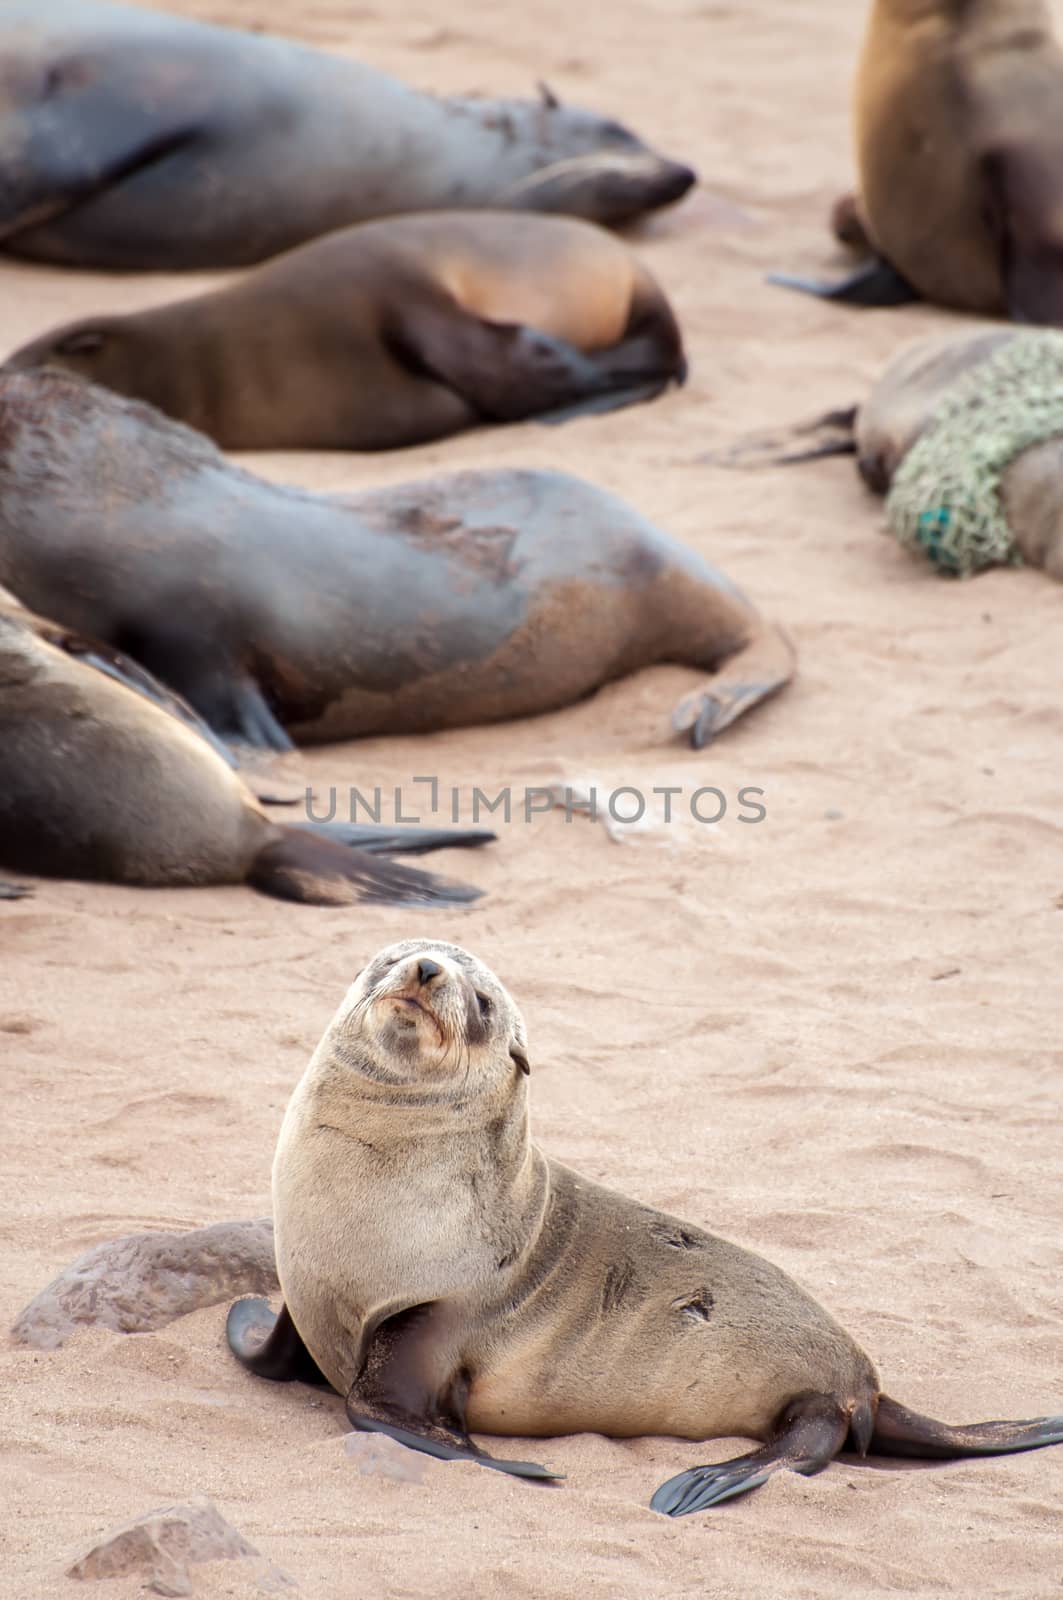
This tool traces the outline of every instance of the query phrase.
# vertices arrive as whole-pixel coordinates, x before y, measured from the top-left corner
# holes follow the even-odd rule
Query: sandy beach
[[[1062,589],[1035,571],[1000,571],[958,584],[899,551],[848,458],[749,473],[709,465],[703,456],[744,434],[854,402],[905,339],[965,323],[928,307],[866,313],[830,306],[765,283],[772,268],[836,273],[845,266],[825,227],[831,199],[852,182],[847,96],[865,8],[847,1],[614,0],[607,8],[522,0],[286,5],[280,0],[170,0],[190,16],[286,31],[440,91],[528,94],[544,78],[559,95],[617,115],[660,149],[699,168],[702,187],[631,234],[674,301],[688,344],[690,382],[653,404],[556,428],[519,425],[380,456],[281,454],[241,458],[269,478],[346,492],[452,468],[555,465],[604,484],[711,559],[793,635],[801,658],[797,681],[698,755],[671,735],[669,716],[697,673],[658,667],[554,716],[432,737],[377,739],[300,753],[277,765],[293,782],[403,794],[414,810],[430,775],[469,819],[472,790],[513,787],[513,819],[487,851],[434,857],[432,866],[483,886],[485,898],[462,911],[293,907],[242,888],[160,892],[42,881],[31,899],[0,906],[0,1054],[5,1088],[1,1297],[5,1323],[83,1249],[126,1232],[266,1215],[273,1147],[287,1097],[351,978],[382,944],[425,931],[470,946],[501,975],[530,1023],[533,1127],[548,1151],[595,1178],[752,1247],[791,1272],[861,1340],[896,1398],[953,1422],[1063,1411],[1060,945],[1063,923]],[[1063,1449],[931,1468],[842,1460],[812,1480],[785,1474],[733,1506],[673,1522],[647,1509],[653,1488],[682,1466],[739,1453],[745,1442],[570,1437],[498,1452],[544,1459],[568,1476],[560,1488],[523,1484],[475,1467],[418,1460],[415,1482],[364,1469],[338,1397],[253,1382],[227,1354],[220,1305],[143,1336],[86,1331],[52,1354],[3,1345],[1,1594],[12,1600],[79,1594],[65,1569],[95,1539],[150,1508],[202,1494],[312,1600],[586,1600],[849,1600],[876,1595],[1049,1597],[1063,1582]],[[0,354],[62,319],[159,302],[220,281],[222,274],[121,278],[29,266],[0,262]],[[521,813],[523,788],[556,776],[610,790],[679,787],[675,820],[617,843],[588,817]],[[247,1562],[194,1567],[197,1597],[259,1594]],[[688,796],[712,785],[729,803],[715,826],[693,819]],[[147,1579],[131,1576],[87,1587],[107,1600],[133,1600]],[[739,821],[741,788],[762,790],[763,821]]]

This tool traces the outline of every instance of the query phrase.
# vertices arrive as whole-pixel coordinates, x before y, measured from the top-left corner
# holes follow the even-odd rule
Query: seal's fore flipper
[[[701,453],[696,459],[700,463],[732,469],[758,469],[765,466],[797,464],[829,456],[856,454],[855,429],[858,405],[835,408],[807,422],[796,424],[785,430],[753,433],[727,447]]]
[[[0,900],[15,900],[30,896],[33,892],[29,887],[0,880]]]
[[[850,1429],[850,1418],[832,1396],[811,1394],[794,1399],[781,1413],[769,1442],[754,1452],[720,1463],[690,1468],[668,1480],[656,1490],[650,1502],[650,1508],[675,1518],[708,1508],[745,1493],[763,1484],[776,1471],[783,1468],[808,1476],[823,1470],[842,1449]]]
[[[469,1437],[465,1422],[465,1404],[468,1392],[468,1378],[447,1369],[449,1341],[447,1335],[448,1308],[439,1302],[413,1307],[384,1321],[372,1336],[362,1369],[347,1397],[346,1410],[352,1426],[361,1431],[380,1432],[413,1449],[445,1460],[466,1460],[516,1476],[550,1481],[563,1476],[535,1463],[498,1459],[482,1451]]]
[[[1017,322],[1063,327],[1063,230],[1058,221],[1058,163],[1048,170],[1036,151],[1017,146],[991,152],[982,159],[981,168],[985,215],[997,240],[1009,318]]]
[[[415,371],[427,374],[454,391],[483,418],[501,423],[579,407],[585,401],[612,396],[615,406],[648,397],[647,390],[659,391],[678,376],[674,353],[665,354],[655,341],[641,334],[610,349],[586,355],[570,342],[520,324],[487,321],[454,302],[416,303],[404,309],[402,329],[388,340],[397,355]]]
[[[374,854],[422,854],[440,849],[460,847],[469,848],[479,847],[497,840],[497,834],[488,829],[466,828],[440,828],[397,825],[304,821],[291,825],[351,848]]]
[[[869,1448],[875,1454],[945,1460],[1023,1452],[1063,1442],[1063,1415],[1020,1421],[995,1421],[953,1426],[911,1411],[883,1394],[879,1401]]]
[[[192,630],[180,627],[165,627],[142,632],[128,630],[119,641],[121,649],[186,700],[220,739],[241,742],[258,749],[288,753],[295,748],[255,679],[245,669],[223,658],[206,635],[198,636]]]
[[[742,714],[775,693],[791,680],[797,667],[794,648],[781,629],[758,618],[754,623],[747,643],[727,658],[715,673],[707,688],[695,690],[682,699],[673,713],[672,724],[676,733],[689,731],[691,747],[700,750]]]
[[[770,273],[767,280],[770,284],[791,288],[823,299],[867,307],[889,307],[920,301],[923,297],[883,258],[876,257],[836,284],[828,284],[784,273]]]
[[[279,1314],[273,1313],[266,1300],[259,1297],[247,1297],[234,1302],[227,1317],[226,1334],[230,1349],[242,1365],[257,1376],[275,1381],[298,1381],[319,1386],[328,1386],[328,1382],[314,1361],[297,1331],[286,1306],[282,1305]]]

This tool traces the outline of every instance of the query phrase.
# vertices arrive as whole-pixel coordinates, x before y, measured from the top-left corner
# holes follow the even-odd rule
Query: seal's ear
[[[544,81],[538,80],[537,85],[543,107],[550,110],[560,109],[562,103],[554,92]]]
[[[102,330],[88,328],[77,330],[57,340],[54,348],[58,355],[91,355],[97,353],[105,344],[105,336]]]
[[[510,1053],[511,1057],[524,1075],[530,1075],[530,1063],[524,1047],[515,1043],[510,1046]]]

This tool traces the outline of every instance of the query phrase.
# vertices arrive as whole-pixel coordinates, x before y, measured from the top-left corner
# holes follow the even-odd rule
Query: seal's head
[[[460,946],[431,940],[408,940],[382,949],[360,973],[348,993],[339,1023],[346,1051],[363,1074],[390,1083],[460,1084],[469,1088],[496,1081],[500,1063],[509,1071],[529,1072],[524,1020],[512,999],[491,970]]]

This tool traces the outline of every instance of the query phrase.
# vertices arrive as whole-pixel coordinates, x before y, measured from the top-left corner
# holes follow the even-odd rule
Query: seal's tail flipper
[[[729,1461],[687,1469],[662,1484],[651,1498],[650,1509],[677,1518],[721,1503],[762,1485],[775,1472],[783,1468],[808,1476],[823,1470],[841,1451],[850,1428],[849,1416],[832,1396],[811,1394],[796,1399],[784,1409],[770,1441],[758,1450]]]
[[[879,1402],[869,1449],[875,1454],[945,1460],[1021,1452],[1063,1442],[1063,1415],[1020,1421],[998,1421],[952,1426],[913,1412],[883,1394]]]
[[[298,827],[285,827],[254,859],[246,880],[253,888],[278,898],[318,905],[349,905],[360,901],[381,904],[456,905],[480,898],[481,890],[341,844]]]
[[[770,273],[767,282],[833,301],[867,307],[890,307],[920,301],[923,297],[884,259],[876,257],[836,284],[827,284],[785,273]]]
[[[257,1376],[276,1381],[300,1381],[311,1384],[328,1386],[328,1381],[321,1372],[296,1329],[286,1306],[282,1306],[279,1314],[273,1314],[265,1298],[245,1297],[231,1305],[226,1324],[226,1335],[229,1348],[242,1365]]]
[[[305,821],[293,825],[304,831],[368,853],[397,854],[422,854],[445,848],[475,848],[497,840],[497,834],[490,830],[478,828],[450,828],[396,825]]]
[[[807,422],[795,424],[786,430],[752,434],[728,447],[699,454],[698,463],[735,469],[758,469],[766,466],[795,464],[834,455],[856,454],[855,427],[858,406],[833,409]]]
[[[676,733],[689,731],[692,748],[701,749],[737,718],[785,686],[795,676],[796,656],[793,646],[781,628],[757,618],[748,641],[727,659],[711,679],[709,688],[696,690],[684,697],[673,713],[672,724]]]

